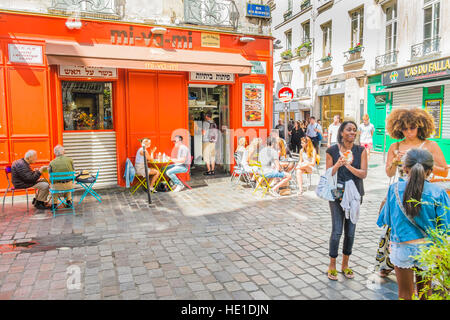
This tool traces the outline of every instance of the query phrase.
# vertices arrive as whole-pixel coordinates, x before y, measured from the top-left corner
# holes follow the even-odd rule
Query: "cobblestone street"
[[[356,275],[352,281],[339,274],[339,281],[330,281],[326,275],[328,263],[328,242],[331,230],[331,220],[327,201],[319,200],[313,190],[319,178],[314,176],[313,187],[301,197],[294,195],[276,198],[270,195],[253,194],[251,189],[231,184],[228,178],[212,180],[205,186],[177,193],[158,193],[152,197],[154,203],[149,206],[145,192],[138,192],[133,196],[126,189],[99,190],[103,200],[102,205],[89,196],[76,209],[77,215],[52,218],[49,213],[36,212],[34,208],[27,212],[25,202],[16,200],[13,208],[8,198],[0,219],[0,299],[318,299],[397,300],[397,287],[394,274],[379,283],[372,283],[370,268],[374,263],[379,230],[375,223],[380,202],[385,194],[388,181],[383,171],[382,155],[374,155],[370,162],[369,176],[365,181],[366,194],[362,207],[350,264]],[[35,242],[28,249],[23,242]]]

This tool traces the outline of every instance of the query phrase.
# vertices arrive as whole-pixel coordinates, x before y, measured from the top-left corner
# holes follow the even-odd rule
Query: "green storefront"
[[[369,77],[368,82],[368,113],[375,128],[373,143],[375,151],[383,152],[387,152],[391,144],[396,141],[385,134],[385,121],[386,117],[393,108],[408,108],[421,107],[426,109],[434,118],[436,129],[436,134],[430,139],[437,142],[444,153],[447,163],[450,163],[450,57],[436,60],[384,72],[380,74]]]

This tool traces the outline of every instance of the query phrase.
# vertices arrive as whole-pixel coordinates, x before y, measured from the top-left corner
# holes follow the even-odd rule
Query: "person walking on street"
[[[332,221],[332,231],[329,246],[329,251],[330,261],[327,272],[329,280],[337,280],[336,260],[338,256],[338,250],[341,236],[344,229],[343,255],[341,269],[346,278],[354,278],[353,270],[349,266],[349,260],[352,250],[355,234],[357,216],[359,215],[359,207],[348,217],[342,206],[347,194],[345,193],[350,192],[352,186],[358,194],[360,201],[356,205],[360,204],[364,195],[363,179],[367,178],[367,154],[364,148],[355,144],[357,132],[357,126],[355,122],[351,121],[344,121],[340,127],[337,134],[337,143],[326,150],[326,169],[332,168],[332,175],[337,174],[337,179],[338,187],[335,193],[335,201],[329,201]]]
[[[301,127],[301,125],[300,121],[295,121],[294,127],[291,132],[292,132],[291,137],[291,148],[292,152],[297,153],[299,153],[301,148],[301,140],[304,136],[305,138],[305,133]]]
[[[279,132],[279,137],[282,137],[280,138],[285,139],[284,134],[284,127],[283,120],[279,119],[278,122],[278,123],[275,127]]]
[[[312,141],[317,153],[320,154],[319,145],[321,139],[322,133],[322,128],[316,121],[315,117],[313,116],[311,117],[310,118],[310,122],[308,126],[307,127],[306,134]]]
[[[328,128],[327,146],[328,148],[332,146],[333,145],[337,144],[337,133],[341,124],[340,121],[340,115],[335,115],[333,119],[333,123],[330,124]]]
[[[434,164],[433,155],[425,149],[414,148],[408,151],[404,160],[404,169],[408,179],[399,181],[391,185],[388,192],[387,199],[376,222],[379,227],[386,225],[391,228],[391,246],[390,259],[394,266],[398,285],[398,299],[412,300],[415,290],[415,282],[417,286],[417,292],[421,291],[427,284],[429,288],[430,283],[424,283],[424,279],[416,274],[414,282],[414,269],[421,269],[421,264],[415,257],[429,244],[426,230],[430,229],[434,230],[439,229],[448,230],[450,223],[450,215],[445,208],[450,206],[450,198],[444,189],[435,184],[428,182],[427,179],[433,171]],[[421,199],[421,203],[410,202],[414,199]],[[426,294],[420,298],[426,300]]]
[[[360,136],[360,144],[366,149],[368,157],[368,161],[370,158],[370,150],[373,149],[373,135],[375,130],[374,125],[370,123],[369,117],[366,113],[363,117],[363,123],[359,125],[358,132]]]
[[[203,122],[202,129],[203,155],[203,159],[206,164],[207,170],[203,175],[215,175],[215,168],[216,144],[218,137],[218,131],[216,123],[212,119],[212,114],[209,110],[205,115],[205,121]]]

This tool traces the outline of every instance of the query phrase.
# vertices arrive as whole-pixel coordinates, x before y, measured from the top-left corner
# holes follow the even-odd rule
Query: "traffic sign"
[[[288,87],[282,87],[278,92],[278,99],[282,102],[287,103],[293,100],[294,96],[294,93],[292,89]]]

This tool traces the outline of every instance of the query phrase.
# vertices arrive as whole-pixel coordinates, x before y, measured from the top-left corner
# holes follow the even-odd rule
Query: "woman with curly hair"
[[[437,143],[428,139],[434,133],[435,129],[433,118],[428,112],[421,108],[413,109],[396,109],[391,112],[387,119],[387,131],[390,136],[395,139],[401,140],[391,145],[388,152],[385,170],[388,177],[395,177],[398,171],[398,180],[404,180],[408,177],[404,169],[404,164],[406,157],[408,151],[415,148],[428,150],[433,156],[434,164],[432,172],[433,174],[446,177],[449,169],[442,151]],[[388,266],[380,262],[380,276],[385,278],[393,270]],[[381,208],[384,204],[386,199],[381,202]],[[389,259],[386,255],[385,260]]]
[[[398,170],[399,178],[404,179],[406,176],[403,170],[403,164],[406,152],[413,148],[426,149],[433,155],[434,161],[433,174],[446,177],[448,174],[448,167],[442,151],[436,142],[427,139],[435,132],[434,122],[432,117],[426,110],[419,108],[414,109],[396,109],[390,113],[387,119],[387,131],[390,136],[395,139],[402,140],[391,145],[388,152],[385,171],[388,177],[393,177]]]

